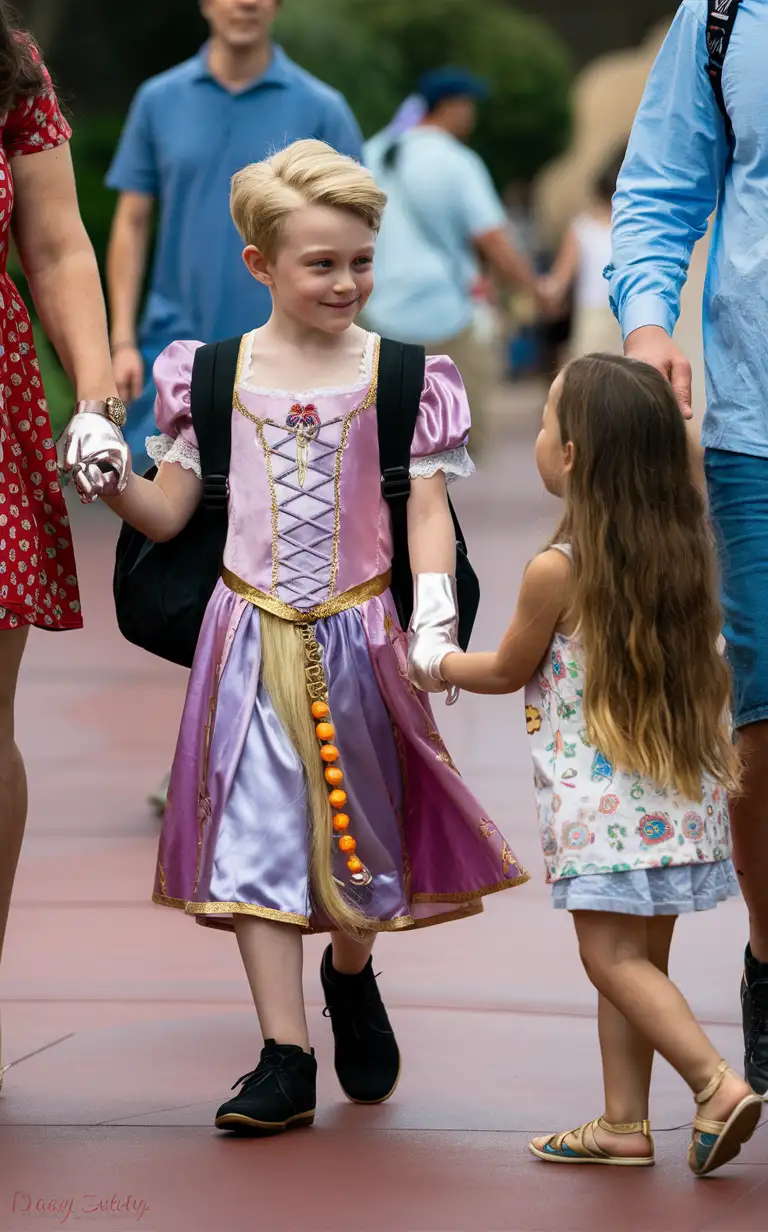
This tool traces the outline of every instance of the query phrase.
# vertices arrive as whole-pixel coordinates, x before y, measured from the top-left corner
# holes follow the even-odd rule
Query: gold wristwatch
[[[127,418],[126,408],[122,400],[116,396],[110,396],[101,401],[89,400],[78,401],[74,410],[76,414],[87,412],[100,414],[120,429],[125,425]]]

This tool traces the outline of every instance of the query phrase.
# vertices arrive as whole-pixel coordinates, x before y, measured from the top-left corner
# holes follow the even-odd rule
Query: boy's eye
[[[355,264],[362,267],[372,264],[372,258],[367,256],[363,256],[356,259]]]
[[[329,268],[332,264],[331,259],[321,259],[313,263],[313,267],[320,268]]]

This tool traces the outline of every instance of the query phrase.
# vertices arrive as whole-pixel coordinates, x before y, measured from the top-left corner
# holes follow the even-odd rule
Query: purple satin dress
[[[256,914],[321,932],[329,927],[312,902],[306,784],[303,764],[276,714],[261,675],[261,622],[259,609],[220,580],[209,603],[188,688],[160,844],[154,901],[186,910],[202,924],[231,927],[233,913]],[[373,878],[358,902],[374,931],[404,929],[478,913],[483,896],[528,880],[510,847],[462,780],[438,732],[427,699],[410,685],[406,669],[407,642],[388,591],[315,623],[315,636],[322,649],[329,698],[358,855]],[[384,575],[391,565],[392,547],[389,513],[381,497],[375,402],[377,349],[371,337],[369,372],[357,388],[301,394],[257,389],[239,372],[233,409],[229,520],[224,568],[260,591],[304,611]],[[447,471],[463,453],[469,427],[469,409],[459,373],[447,357],[429,358],[413,452],[413,474]],[[158,393],[156,416],[168,460],[195,466],[196,445],[188,402],[195,342],[177,342],[161,355],[154,370]],[[303,447],[287,423],[298,414],[312,425],[311,439]],[[344,885],[350,880],[343,855],[336,852],[334,874]]]

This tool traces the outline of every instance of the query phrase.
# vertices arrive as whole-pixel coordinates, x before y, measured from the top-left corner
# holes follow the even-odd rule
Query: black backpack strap
[[[741,0],[708,0],[706,39],[708,55],[707,71],[718,106],[724,118],[729,143],[733,141],[733,130],[724,99],[722,77],[724,64]]]
[[[425,376],[425,352],[423,347],[382,339],[380,346],[377,398],[377,421],[382,493],[392,512],[393,518],[404,519],[407,500],[410,494],[410,463],[412,442],[417,421]]]
[[[204,488],[203,503],[207,509],[227,508],[231,445],[231,422],[234,388],[242,339],[238,336],[219,343],[205,345],[198,348],[195,354],[191,381],[190,400],[193,423],[198,443]]]
[[[410,468],[412,442],[418,417],[425,376],[425,352],[423,347],[381,339],[376,407],[382,494],[390,509],[393,542],[392,589],[402,623],[406,626],[410,614],[412,586],[408,540],[407,504],[411,489]]]

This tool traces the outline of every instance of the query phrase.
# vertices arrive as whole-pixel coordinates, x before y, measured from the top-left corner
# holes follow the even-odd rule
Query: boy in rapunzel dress
[[[389,589],[393,547],[389,512],[381,494],[376,412],[379,339],[354,324],[373,288],[373,256],[384,197],[367,171],[318,142],[304,141],[238,174],[233,182],[232,209],[249,270],[273,293],[274,311],[268,324],[243,337],[233,399],[228,535],[222,574],[208,605],[187,695],[159,854],[154,900],[235,932],[265,1041],[259,1064],[217,1114],[218,1127],[243,1132],[271,1132],[314,1119],[316,1063],[310,1047],[302,988],[302,933],[330,931],[321,974],[336,1043],[336,1070],[347,1097],[360,1103],[382,1103],[396,1087],[401,1059],[369,958],[375,935],[468,916],[482,910],[481,897],[528,880],[506,842],[460,777],[440,737],[424,693],[444,690],[435,666],[456,643],[455,539],[445,482],[472,471],[465,445],[471,421],[459,372],[446,357],[429,358],[412,452],[408,542],[416,592],[409,650]],[[160,470],[153,484],[133,475],[124,494],[108,501],[120,516],[154,540],[170,540],[187,524],[201,499],[200,463],[190,408],[190,384],[196,341],[170,345],[156,363],[158,436],[148,443]]]

